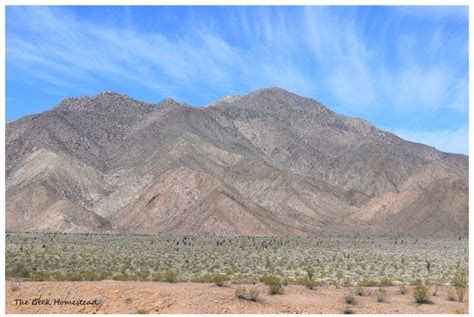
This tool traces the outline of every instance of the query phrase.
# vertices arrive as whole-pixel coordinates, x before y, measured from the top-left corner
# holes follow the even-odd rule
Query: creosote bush
[[[429,303],[429,291],[427,287],[422,285],[416,287],[413,293],[413,296],[416,302],[419,303]]]
[[[353,309],[349,307],[345,307],[343,310],[343,314],[355,314],[354,310]]]
[[[466,270],[458,270],[455,275],[453,282],[454,288],[455,286],[456,297],[459,302],[462,302],[465,296],[467,286],[468,282],[467,274]]]
[[[399,293],[403,295],[405,295],[408,291],[408,290],[405,284],[401,284],[400,286],[399,284]]]
[[[356,301],[353,295],[351,294],[349,294],[344,297],[344,301],[346,304],[355,305],[356,303]]]
[[[169,283],[176,283],[177,279],[177,272],[171,269],[167,271],[166,272],[164,276],[164,280]]]
[[[283,292],[283,286],[280,278],[276,276],[272,275],[265,275],[260,278],[260,281],[269,286],[269,293],[272,295],[278,294],[282,294]]]
[[[365,296],[365,292],[363,288],[361,286],[357,286],[355,290],[355,294],[358,296]]]
[[[259,298],[259,293],[258,289],[254,288],[253,288],[249,290],[243,287],[238,287],[235,289],[235,293],[237,297],[243,299],[257,302]]]
[[[377,291],[376,294],[376,298],[377,302],[382,303],[380,302],[385,302],[386,300],[386,290],[384,288],[380,287]]]
[[[220,287],[224,285],[225,282],[230,280],[228,276],[226,275],[220,274],[213,276],[212,281],[213,281],[215,285],[220,286]]]

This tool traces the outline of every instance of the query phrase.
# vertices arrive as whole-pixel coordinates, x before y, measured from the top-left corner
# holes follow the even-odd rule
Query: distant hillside
[[[192,107],[167,99],[157,104],[144,103],[109,91],[93,97],[68,98],[51,110],[37,115],[27,116],[6,124],[6,228],[11,231],[111,232],[160,234],[233,235],[394,234],[425,235],[468,235],[468,158],[463,155],[444,153],[425,145],[409,142],[377,128],[364,120],[338,115],[319,103],[277,88],[258,90],[246,96],[228,96],[204,108]]]

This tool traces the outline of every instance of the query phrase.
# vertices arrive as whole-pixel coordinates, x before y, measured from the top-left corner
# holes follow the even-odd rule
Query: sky
[[[202,106],[227,95],[243,95],[263,87],[280,87],[300,95],[315,99],[337,113],[366,119],[380,128],[393,132],[405,139],[430,145],[442,151],[468,154],[468,7],[359,6],[353,7],[301,6],[297,7],[259,6],[236,7],[188,6],[177,7],[101,6],[57,7],[35,6],[6,6],[6,116],[8,120],[48,110],[67,97],[97,94],[105,90],[113,90],[143,101],[156,102],[168,97],[195,106]]]

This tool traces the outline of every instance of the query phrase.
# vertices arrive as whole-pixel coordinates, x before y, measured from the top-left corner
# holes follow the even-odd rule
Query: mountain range
[[[227,96],[204,107],[195,107],[167,98],[156,104],[137,101],[128,96],[107,91],[94,96],[65,99],[48,111],[6,123],[6,231],[130,233],[139,234],[260,236],[279,235],[411,235],[456,236],[468,235],[468,156],[441,152],[430,146],[406,141],[361,119],[338,115],[317,101],[299,96],[279,88],[267,88],[242,96]]]

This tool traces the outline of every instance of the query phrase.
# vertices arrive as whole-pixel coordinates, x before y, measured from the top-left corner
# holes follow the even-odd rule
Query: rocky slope
[[[68,98],[47,112],[22,118],[6,124],[6,209],[7,231],[118,232],[154,234],[251,235],[364,234],[465,235],[468,231],[468,158],[463,155],[444,153],[425,145],[405,141],[390,133],[380,130],[364,120],[338,115],[316,101],[298,96],[278,88],[258,90],[246,96],[226,97],[202,108],[193,107],[166,99],[157,104],[138,102],[127,96],[107,91],[93,97]]]

